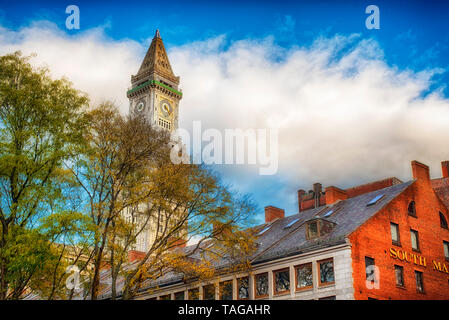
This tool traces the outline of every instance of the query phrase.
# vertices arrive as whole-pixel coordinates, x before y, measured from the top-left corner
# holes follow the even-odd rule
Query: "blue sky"
[[[250,118],[276,119],[281,108],[287,119],[280,132],[281,155],[279,173],[273,176],[257,176],[257,170],[248,169],[245,173],[228,167],[221,170],[230,183],[243,192],[252,192],[259,206],[273,205],[285,208],[288,215],[296,212],[296,188],[310,189],[313,182],[348,187],[393,175],[405,180],[410,178],[409,161],[418,159],[434,167],[433,176],[439,176],[438,161],[449,160],[446,118],[449,124],[449,34],[449,1],[241,1],[234,3],[222,1],[129,1],[124,2],[98,1],[1,1],[0,9],[0,53],[16,49],[36,51],[57,75],[66,73],[74,83],[89,93],[105,92],[104,97],[126,91],[130,74],[134,74],[156,29],[160,31],[176,74],[181,75],[181,86],[185,96],[181,102],[183,122],[200,119],[211,127],[237,127],[246,107]],[[258,97],[265,91],[258,89],[240,105],[222,89],[231,87],[237,96],[251,92],[254,88],[244,83],[259,82],[261,73],[270,79],[269,71],[280,66],[283,71],[275,72],[271,81],[279,81],[279,86],[268,92],[276,101],[271,107]],[[81,9],[81,30],[67,30],[65,7],[74,3]],[[380,30],[368,30],[365,26],[365,8],[372,3],[380,8]],[[242,63],[243,76],[234,74],[231,67],[217,64],[217,60],[236,65]],[[318,63],[317,70],[303,71],[294,69],[301,63],[306,66]],[[55,25],[58,31],[34,24],[47,20]],[[86,59],[98,60],[99,52],[104,52],[104,61],[95,65],[87,63]],[[355,76],[348,79],[347,74],[354,70],[347,66],[348,61],[355,64]],[[101,35],[89,36],[89,30],[101,29]],[[34,30],[42,35],[33,43]],[[328,101],[335,102],[335,109],[327,107]],[[301,121],[306,114],[311,125]],[[217,121],[219,112],[226,123]],[[336,134],[345,138],[331,141]],[[422,76],[421,71],[428,72],[432,76]],[[61,64],[61,56],[69,59]],[[265,59],[274,52],[274,59]],[[286,85],[293,90],[284,92]],[[127,98],[121,93],[118,100]],[[79,48],[70,46],[79,42]],[[385,102],[393,107],[384,108]]]
[[[385,57],[389,64],[403,68],[420,69],[431,67],[447,68],[449,63],[449,34],[449,1],[275,1],[241,1],[235,2],[221,1],[136,1],[81,1],[69,2],[79,6],[81,13],[81,30],[105,25],[107,34],[114,39],[130,38],[139,41],[144,41],[150,37],[156,28],[160,29],[167,46],[178,45],[208,38],[215,35],[227,34],[230,39],[259,38],[269,35],[275,36],[277,44],[285,47],[310,44],[319,35],[328,37],[337,34],[346,34],[359,33],[364,37],[373,37],[378,41],[385,52]],[[69,4],[61,1],[19,1],[3,2],[0,7],[0,21],[5,26],[15,28],[26,25],[35,20],[51,20],[61,27],[65,25],[65,7]],[[380,7],[381,21],[381,30],[366,30],[365,25],[366,14],[364,9],[372,3]],[[446,72],[438,80],[447,84],[449,76]],[[66,32],[75,33],[80,31],[73,30]],[[444,94],[449,95],[448,88]]]

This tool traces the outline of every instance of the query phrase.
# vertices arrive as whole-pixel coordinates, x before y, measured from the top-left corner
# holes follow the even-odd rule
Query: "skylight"
[[[378,195],[371,200],[367,205],[368,206],[372,205],[376,203],[382,198],[384,197],[384,194],[380,194]]]
[[[284,227],[284,229],[291,227],[291,226],[300,220],[300,218],[297,218],[293,220]]]
[[[270,226],[268,226],[262,230],[258,233],[257,232],[257,236],[261,235],[265,232],[269,230],[271,228],[271,224]]]
[[[327,217],[331,215],[331,213],[332,215],[334,211],[332,210],[329,211],[323,215],[321,216],[323,217]]]

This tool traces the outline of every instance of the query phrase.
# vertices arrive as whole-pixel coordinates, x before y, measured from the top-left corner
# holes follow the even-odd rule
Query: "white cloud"
[[[290,202],[283,207],[293,207],[295,188],[308,189],[311,183],[319,181],[326,185],[338,185],[345,187],[389,176],[410,179],[409,161],[416,159],[432,166],[431,176],[440,176],[439,161],[449,159],[449,101],[435,92],[422,97],[422,93],[428,89],[433,75],[442,70],[403,71],[386,64],[381,49],[375,41],[361,39],[359,35],[318,38],[312,46],[286,49],[275,45],[273,38],[229,42],[225,36],[169,48],[169,57],[175,73],[180,76],[184,96],[181,102],[181,126],[191,128],[193,120],[201,120],[204,128],[260,128],[275,127],[279,129],[279,174],[275,177],[259,177],[256,170],[239,168],[226,171],[229,180],[246,191],[252,192],[268,200],[262,206],[272,203],[271,198]],[[111,99],[119,103],[124,113],[129,108],[125,93],[130,83],[130,75],[136,72],[147,48],[132,40],[114,40],[106,37],[101,29],[90,30],[71,37],[51,25],[41,23],[18,31],[2,29],[0,34],[0,53],[21,49],[24,53],[36,52],[38,63],[46,62],[56,77],[64,75],[73,81],[76,87],[88,93],[96,101]],[[262,187],[280,180],[284,188]]]
[[[74,36],[68,36],[65,32],[58,29],[55,24],[47,21],[41,21],[16,31],[0,27],[0,53],[3,54],[21,50],[26,56],[36,52],[37,56],[31,60],[38,66],[48,65],[53,77],[57,78],[66,77],[73,82],[76,88],[89,94],[94,104],[106,99],[112,100],[121,105],[122,111],[127,111],[128,106],[126,91],[130,84],[130,75],[136,72],[139,66],[139,61],[145,50],[140,44],[132,40],[125,40],[115,41],[106,36],[103,28],[91,29]]]

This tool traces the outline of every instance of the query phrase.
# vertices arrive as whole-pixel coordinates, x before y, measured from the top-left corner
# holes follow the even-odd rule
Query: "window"
[[[403,269],[403,267],[401,266],[395,265],[394,267],[395,271],[396,285],[402,287],[404,286]]]
[[[188,299],[191,300],[199,300],[199,288],[192,288],[194,289],[189,289],[188,292]]]
[[[417,292],[422,293],[424,293],[423,280],[423,273],[419,271],[415,271],[416,286]]]
[[[395,245],[400,245],[399,230],[399,228],[397,224],[393,223],[391,223],[391,231],[392,243]]]
[[[409,215],[416,218],[417,217],[416,212],[415,202],[413,201],[412,200],[409,204],[408,209],[408,215]]]
[[[371,200],[367,205],[368,206],[374,205],[375,204],[381,199],[384,197],[384,194],[380,194],[378,195]]]
[[[415,251],[419,251],[419,244],[418,231],[412,230],[411,228],[410,232],[411,234],[411,238],[412,250]]]
[[[318,218],[308,222],[306,228],[306,239],[309,240],[319,237],[320,237],[329,233],[334,229],[335,223],[325,220]]]
[[[365,257],[365,263],[366,279],[368,280],[375,281],[375,276],[374,278],[375,273],[374,270],[375,262],[373,258],[369,257]]]
[[[185,295],[184,291],[179,291],[181,292],[176,292],[174,295],[174,300],[185,300]]]
[[[286,225],[284,228],[285,229],[289,228],[294,224],[300,220],[302,219],[299,218],[297,218],[295,219]]]
[[[271,225],[267,226],[269,227],[266,227],[259,232],[258,231],[257,236],[259,236],[266,232],[267,231],[271,228]]]
[[[228,280],[228,281],[221,282],[219,286],[219,292],[220,300],[232,300],[233,298],[233,285],[232,280]]]
[[[159,118],[158,121],[158,125],[163,128],[169,130],[171,129],[171,122],[166,120],[162,118]]]
[[[249,299],[249,277],[245,277],[237,279],[238,295],[238,299],[242,299],[241,300],[245,299]]]
[[[284,268],[286,269],[276,270],[278,271],[273,271],[274,289],[274,294],[280,294],[285,293],[290,291],[290,283],[289,268]]]
[[[215,300],[215,285],[213,284],[209,284],[211,285],[207,285],[203,286],[203,300]]]
[[[171,300],[171,295],[169,294],[161,296],[160,295],[159,300]]]
[[[315,221],[310,223],[307,225],[307,238],[310,239],[314,238],[318,236],[318,223],[319,222]]]
[[[444,255],[447,261],[448,259],[449,261],[449,242],[443,241]]]
[[[261,274],[255,275],[255,297],[258,298],[264,297],[268,296],[268,273],[263,273]]]
[[[296,290],[302,290],[306,289],[314,287],[313,286],[313,278],[312,267],[312,263],[306,263],[308,264],[303,264],[296,267]]]
[[[333,259],[328,259],[326,260],[318,261],[319,280],[319,284],[320,286],[325,285],[329,285],[334,283],[334,272]]]
[[[448,224],[446,219],[443,213],[439,212],[440,220],[440,226],[443,228],[448,229]]]
[[[336,300],[336,296],[330,296],[326,297],[324,297],[317,299],[320,300]]]

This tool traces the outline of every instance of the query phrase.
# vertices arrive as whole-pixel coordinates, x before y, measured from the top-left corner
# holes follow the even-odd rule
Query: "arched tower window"
[[[440,220],[440,226],[443,228],[448,229],[448,223],[446,219],[446,218],[442,212],[439,212]]]
[[[416,212],[415,202],[413,201],[412,200],[409,204],[408,209],[408,215],[415,217],[417,217]]]

